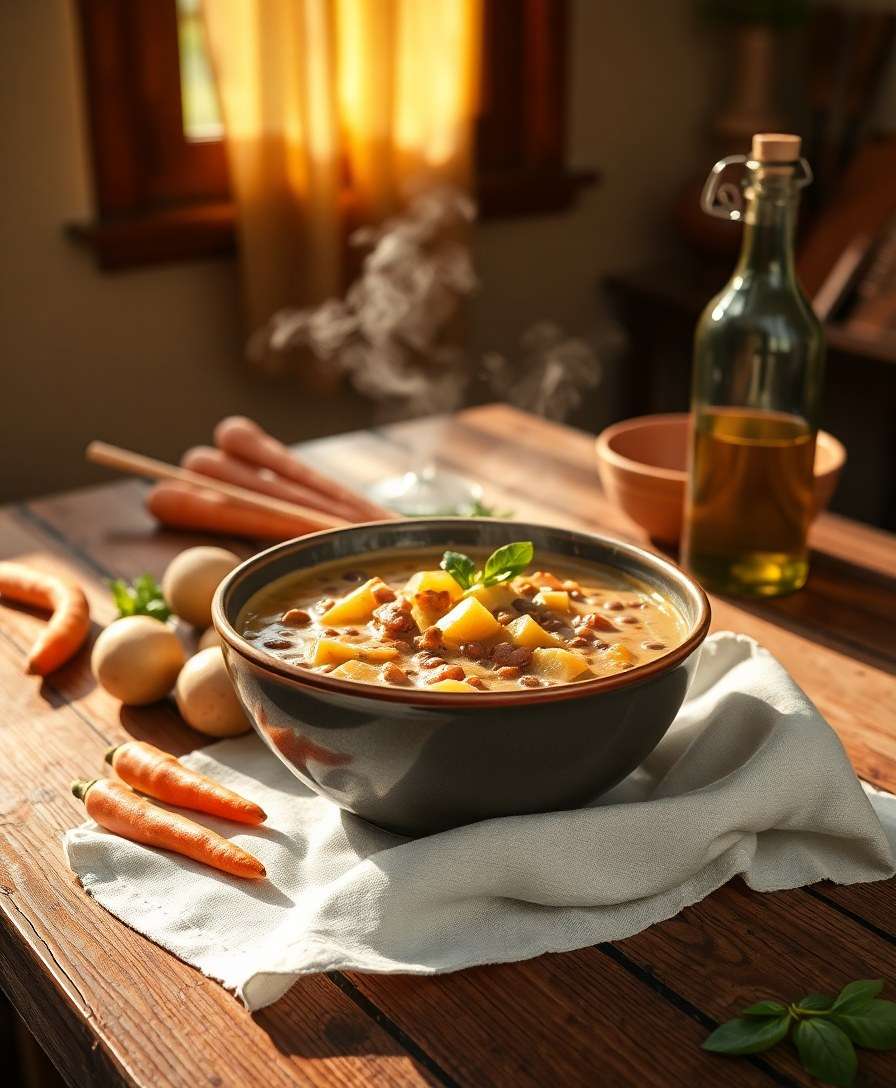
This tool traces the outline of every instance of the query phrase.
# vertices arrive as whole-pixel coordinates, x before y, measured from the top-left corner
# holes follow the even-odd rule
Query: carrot
[[[266,813],[257,805],[209,778],[184,766],[172,755],[143,741],[129,741],[109,749],[105,754],[105,759],[125,783],[142,793],[167,803],[247,824],[261,824],[266,818]]]
[[[75,796],[84,801],[88,814],[104,828],[132,841],[172,851],[235,876],[251,879],[266,877],[266,870],[258,859],[221,836],[185,817],[159,808],[124,785],[107,779],[97,779],[92,781],[76,780],[71,787]]]
[[[288,448],[247,417],[233,416],[224,419],[215,427],[214,440],[219,449],[260,467],[269,469],[281,476],[352,506],[359,517],[369,520],[392,519],[398,515],[371,502],[300,461]]]
[[[78,651],[86,639],[90,629],[89,605],[83,591],[74,583],[10,562],[0,562],[0,593],[22,603],[51,610],[52,614],[46,627],[29,651],[26,671],[44,676],[59,668]]]
[[[181,466],[192,471],[279,499],[345,518],[350,521],[360,520],[361,512],[355,504],[351,505],[272,473],[215,448],[199,445],[188,450],[181,458]]]
[[[149,491],[146,501],[147,509],[163,524],[176,529],[218,533],[244,537],[279,541],[306,534],[319,528],[300,519],[244,506],[211,492],[193,488],[177,483],[159,483]]]

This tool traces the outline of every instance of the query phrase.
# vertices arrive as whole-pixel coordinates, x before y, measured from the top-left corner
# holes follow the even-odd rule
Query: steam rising
[[[520,338],[520,356],[510,360],[496,353],[487,353],[478,365],[456,344],[463,302],[479,288],[468,245],[469,225],[475,217],[475,205],[457,189],[440,186],[414,197],[403,214],[355,232],[350,239],[351,245],[370,249],[359,276],[342,299],[331,299],[314,308],[281,310],[253,338],[256,347],[279,352],[300,348],[309,349],[319,361],[342,368],[360,393],[390,408],[390,414],[410,416],[459,407],[474,377],[486,381],[501,399],[551,418],[564,419],[581,401],[584,390],[599,384],[601,367],[591,347],[582,339],[570,338],[551,322],[538,322]]]

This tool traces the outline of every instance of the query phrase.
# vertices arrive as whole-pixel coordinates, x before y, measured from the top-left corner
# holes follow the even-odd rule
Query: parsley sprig
[[[818,994],[810,994],[788,1005],[772,1000],[761,1001],[744,1010],[739,1017],[721,1025],[703,1043],[703,1049],[727,1055],[749,1055],[768,1050],[790,1035],[803,1066],[809,1074],[827,1084],[849,1088],[853,1083],[857,1069],[856,1046],[876,1050],[896,1049],[896,1002],[877,998],[884,985],[883,980],[858,980],[845,986],[836,998]]]
[[[150,574],[144,574],[139,576],[130,584],[121,579],[110,581],[109,586],[120,617],[136,615],[146,615],[164,622],[170,617],[171,612],[165,600],[160,586]]]
[[[534,556],[534,547],[531,541],[522,541],[508,544],[496,549],[487,559],[482,570],[477,570],[476,563],[468,555],[453,551],[445,551],[440,564],[441,568],[447,571],[463,589],[468,589],[475,584],[487,586],[496,585],[508,581],[524,570],[531,563]]]

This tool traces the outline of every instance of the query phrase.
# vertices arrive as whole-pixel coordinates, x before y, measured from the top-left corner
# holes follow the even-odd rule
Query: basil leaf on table
[[[831,1008],[834,999],[829,996],[813,993],[802,997],[796,1004],[797,1011],[804,1011],[815,1012],[827,1010]]]
[[[869,1005],[856,1012],[832,1012],[831,1021],[835,1024],[858,1046],[875,1050],[887,1050],[896,1048],[896,1003],[886,1000],[872,1000]]]
[[[727,1022],[716,1029],[702,1044],[704,1049],[717,1053],[733,1055],[745,1055],[757,1053],[767,1050],[779,1042],[786,1036],[790,1023],[790,1015],[785,1008],[784,1014],[771,1017],[740,1017]]]
[[[750,1018],[757,1017],[778,1017],[788,1013],[787,1006],[781,1003],[767,1000],[768,1001],[762,1001],[750,1006],[741,1013],[741,1016]]]
[[[852,1043],[843,1030],[826,1018],[818,1017],[799,1021],[792,1035],[802,1064],[807,1072],[828,1084],[843,1088],[849,1088],[853,1083],[857,1069],[857,1057]]]
[[[869,1005],[872,1000],[878,995],[883,988],[883,980],[858,980],[849,984],[843,988],[831,1007],[831,1013],[850,1013],[855,1012]]]

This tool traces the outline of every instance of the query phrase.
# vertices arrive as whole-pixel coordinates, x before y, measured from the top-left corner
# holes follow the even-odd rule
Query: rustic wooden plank
[[[711,1086],[718,1084],[718,1061],[699,1048],[714,1024],[691,1011],[660,1000],[656,992],[618,963],[591,948],[572,953],[544,956],[527,962],[472,969],[438,977],[350,975],[351,982],[397,1023],[420,1040],[460,1084],[541,1088],[548,1084],[587,1088],[618,1085]],[[780,1084],[763,1059],[740,1067],[738,1085]]]
[[[844,916],[803,890],[757,895],[736,880],[661,926],[643,931],[618,946],[625,955],[721,1022],[732,1017],[753,1001],[769,997],[792,1001],[809,992],[836,993],[843,985],[857,978],[888,978],[890,999],[896,998],[896,945],[870,932],[867,926]],[[861,1084],[883,1088],[893,1085],[896,1074],[896,1054],[861,1052]],[[790,1048],[780,1048],[765,1055],[770,1066],[796,1080],[801,1073]],[[722,1064],[718,1078],[722,1079],[728,1066]]]
[[[373,1075],[393,1086],[446,1083],[435,1062],[419,1061],[324,975],[303,980],[262,1019],[253,1019],[219,986],[123,926],[85,894],[64,861],[59,844],[63,831],[83,819],[83,809],[67,789],[72,777],[93,775],[101,768],[104,746],[128,735],[145,735],[180,752],[207,741],[182,725],[176,713],[161,706],[133,709],[118,719],[118,704],[90,682],[85,654],[43,683],[22,674],[23,652],[41,621],[27,613],[4,608],[0,645],[0,848],[3,859],[0,941],[4,986],[59,1068],[75,1084],[181,1085],[208,1080],[218,1085],[294,1084],[299,1070],[307,1083],[344,1087],[368,1083]],[[88,593],[96,617],[111,619],[107,593],[86,567],[75,565],[21,525],[0,517],[0,536],[6,555],[25,556],[39,568],[77,574]],[[159,1024],[169,1024],[162,1047],[158,1038]]]
[[[480,1048],[470,1041],[478,1038],[489,1009],[501,1003],[500,995],[480,983],[478,1005],[473,1016],[467,993],[442,989],[442,981],[427,980],[440,1014],[429,1020],[409,1015],[419,1007],[412,992],[407,992],[411,1005],[405,1009],[398,999],[387,1007],[379,999],[373,1004],[392,1017],[406,1036],[417,1041],[425,1036],[424,1052],[462,1084],[501,1084],[500,1073],[506,1065],[529,1069],[527,1083],[544,1084],[561,1061],[547,1044],[553,1035],[560,1047],[569,1032],[568,1046],[573,1048],[569,1073],[571,1083],[592,1083],[593,1068],[590,1062],[583,1067],[579,1056],[583,1036],[612,1032],[617,1021],[616,994],[623,985],[640,1016],[662,1025],[662,1030],[689,1039],[692,1045],[673,1061],[664,1060],[654,1072],[671,1065],[675,1078],[667,1083],[691,1086],[712,1072],[698,1043],[706,1032],[657,993],[613,966],[601,963],[601,970],[591,972],[589,1019],[583,1022],[580,996],[571,994],[569,984],[556,977],[551,983],[551,1007],[531,1010],[525,1029],[512,1030],[504,1041],[496,1035],[497,1028],[488,1029],[489,1043]],[[105,535],[95,527],[103,524],[102,493],[92,493],[92,517],[81,520],[78,504],[65,497],[40,503],[40,520],[63,542],[73,517],[82,561],[81,578],[96,578],[91,570],[106,571],[114,561],[117,575],[131,577],[150,563],[154,574],[182,544],[177,534],[159,534],[151,539],[158,555],[139,547],[133,550],[107,545]],[[111,744],[117,736],[113,713],[117,703],[95,687],[79,704],[84,714],[100,723]],[[160,713],[176,716],[174,712],[157,707],[124,711],[124,730],[153,740]],[[613,1064],[604,1061],[607,1084],[628,1084],[633,1070],[650,1068],[653,1058],[619,1054]],[[95,616],[106,623],[115,613],[100,583],[87,583]],[[374,990],[389,995],[395,982],[392,977],[370,979],[353,976],[353,988],[370,998]],[[178,736],[170,729],[165,742],[178,753],[207,741],[184,727]],[[140,501],[138,492],[123,493],[115,486],[116,516],[121,518],[122,503]],[[27,519],[19,523],[17,540],[31,540],[39,525]],[[31,552],[31,561],[53,570],[64,562]],[[447,1019],[461,1032],[448,1037],[458,1045],[446,1045],[442,1032]],[[745,1083],[772,1083],[757,1065]],[[280,1015],[281,1002],[264,1016]],[[545,1037],[539,1038],[534,1029],[540,1024]],[[63,695],[68,691],[68,680],[62,679]],[[497,1050],[502,1050],[502,1061],[496,1061]]]

